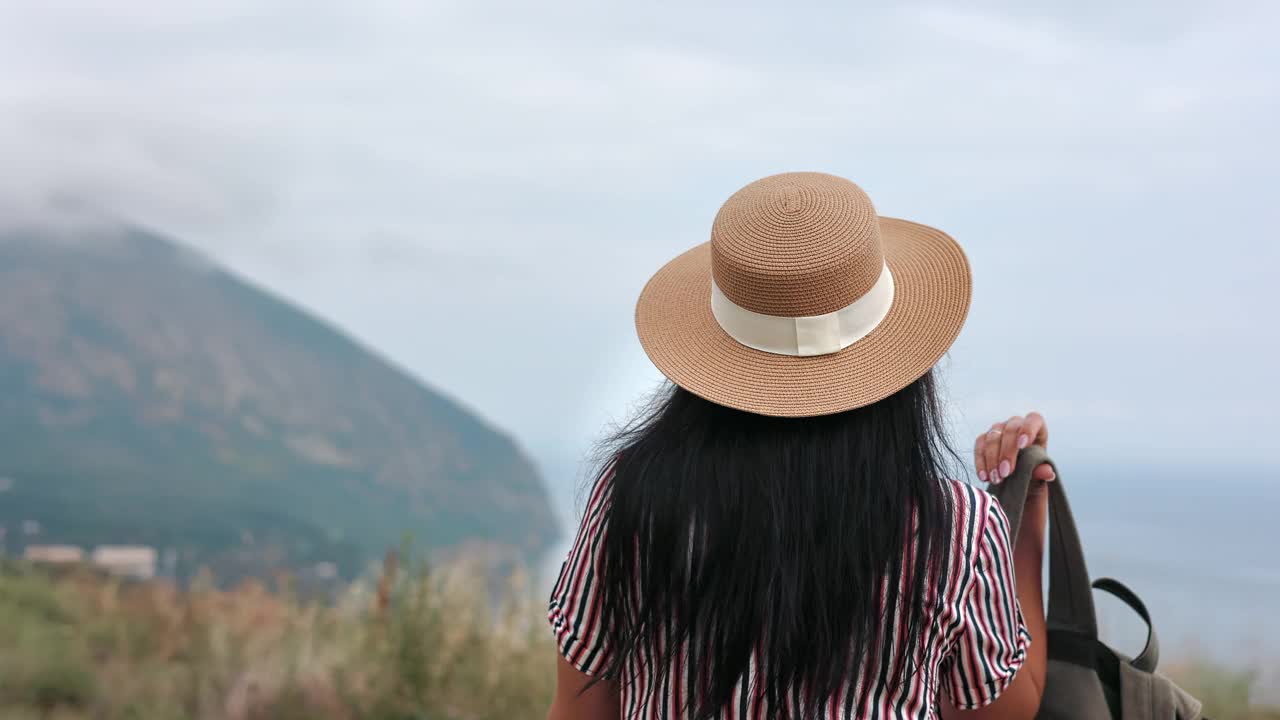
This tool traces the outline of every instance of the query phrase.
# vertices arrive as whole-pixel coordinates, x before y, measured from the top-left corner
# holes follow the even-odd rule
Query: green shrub
[[[84,708],[89,706],[94,696],[96,684],[93,672],[87,664],[80,659],[64,655],[47,658],[35,666],[25,679],[28,684],[26,691],[32,705],[44,709],[51,709],[61,706],[79,707]]]
[[[59,625],[28,625],[17,628],[17,642],[0,650],[0,701],[24,704],[47,712],[59,707],[88,708],[95,697],[96,679],[91,664],[69,628]]]

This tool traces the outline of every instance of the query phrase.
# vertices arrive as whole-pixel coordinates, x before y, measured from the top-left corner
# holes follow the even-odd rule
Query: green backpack
[[[1049,522],[1047,543],[1050,563],[1047,616],[1047,645],[1048,661],[1045,690],[1036,720],[1197,720],[1202,718],[1202,704],[1157,671],[1158,643],[1148,610],[1138,596],[1117,580],[1102,578],[1090,583],[1079,536],[1066,496],[1061,474],[1042,448],[1033,446],[1020,451],[1014,473],[1002,483],[990,487],[1009,519],[1011,536],[1016,539],[1034,468],[1045,462],[1053,465],[1058,479],[1049,484]],[[1104,591],[1123,601],[1145,621],[1149,632],[1146,646],[1134,659],[1124,656],[1099,640],[1092,589]]]

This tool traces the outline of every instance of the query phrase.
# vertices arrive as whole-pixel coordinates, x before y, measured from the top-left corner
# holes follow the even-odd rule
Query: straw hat
[[[878,216],[863,189],[845,179],[823,173],[785,173],[757,180],[733,194],[716,215],[709,240],[672,259],[649,280],[638,299],[635,318],[639,340],[653,363],[674,383],[712,402],[759,414],[777,416],[817,416],[864,406],[885,398],[919,378],[940,359],[961,330],[971,299],[971,278],[967,259],[958,244],[942,231],[909,221]]]

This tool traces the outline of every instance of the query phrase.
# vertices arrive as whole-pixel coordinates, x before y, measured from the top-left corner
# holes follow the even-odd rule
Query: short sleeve
[[[943,663],[941,681],[955,707],[962,710],[970,710],[990,704],[1008,687],[1025,660],[1030,639],[1016,595],[1008,521],[998,503],[988,495],[978,492],[985,507],[985,519],[974,542],[973,572],[967,589],[959,604],[957,633],[953,638],[950,653]]]
[[[612,471],[611,467],[603,472],[593,488],[574,542],[563,563],[550,597],[548,617],[560,652],[570,664],[587,675],[595,675],[608,665],[608,649],[601,609],[602,604],[600,554],[605,531],[606,514]]]

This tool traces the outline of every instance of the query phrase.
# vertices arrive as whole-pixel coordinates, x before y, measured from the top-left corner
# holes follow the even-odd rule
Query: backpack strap
[[[1065,648],[1069,643],[1081,650],[1089,649],[1087,653],[1072,653],[1073,659],[1083,663],[1092,655],[1092,644],[1098,637],[1096,615],[1087,568],[1077,528],[1066,496],[1061,473],[1042,447],[1033,445],[1020,451],[1013,473],[1001,483],[988,488],[999,501],[1010,522],[1011,537],[1016,540],[1022,520],[1023,510],[1033,482],[1032,471],[1041,464],[1049,463],[1054,469],[1058,479],[1049,483],[1049,525],[1047,542],[1050,562],[1050,576],[1046,622],[1049,633],[1063,638],[1049,644]],[[1077,642],[1064,642],[1070,638]]]
[[[1150,615],[1143,601],[1130,589],[1119,581],[1112,578],[1100,578],[1093,583],[1092,587],[1111,594],[1126,604],[1140,616],[1146,624],[1148,632],[1146,644],[1141,652],[1129,663],[1136,668],[1148,672],[1155,672],[1159,658],[1159,644]]]

